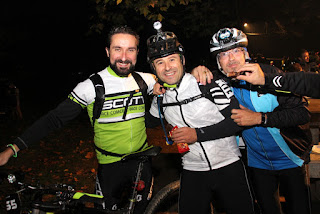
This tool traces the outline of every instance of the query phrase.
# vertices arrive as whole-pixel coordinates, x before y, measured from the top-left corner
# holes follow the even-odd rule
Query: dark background
[[[11,79],[20,90],[21,108],[24,118],[22,124],[7,124],[8,121],[0,120],[0,140],[3,146],[8,143],[18,135],[29,125],[42,115],[65,99],[78,82],[85,79],[92,73],[100,71],[108,65],[108,61],[105,51],[105,37],[113,22],[105,22],[105,28],[99,33],[89,33],[92,26],[92,19],[95,15],[95,5],[88,0],[56,0],[52,1],[34,0],[5,0],[0,2],[0,81]],[[249,43],[248,51],[253,54],[261,53],[267,57],[280,59],[284,56],[297,56],[301,48],[317,51],[320,46],[320,15],[319,11],[320,1],[316,0],[303,0],[309,7],[298,7],[298,0],[287,1],[279,0],[259,1],[247,0],[209,0],[212,8],[202,8],[194,14],[195,25],[187,16],[188,14],[182,5],[169,10],[166,18],[162,22],[164,30],[174,32],[186,49],[187,69],[202,63],[209,66],[213,64],[209,52],[209,38],[222,27],[237,27],[248,33]],[[40,149],[34,147],[24,152],[19,153],[19,158],[11,160],[8,168],[21,168],[32,176],[43,178],[46,182],[51,183],[59,181],[63,178],[67,181],[78,182],[77,186],[92,193],[95,175],[95,171],[89,171],[95,168],[96,164],[92,155],[93,145],[91,130],[87,116],[84,112],[81,116],[60,131],[55,132],[40,142]],[[142,15],[129,11],[125,17],[126,24],[138,30],[141,37],[140,42],[140,50],[137,66],[138,71],[150,72],[146,59],[145,43],[147,38],[155,32],[152,28],[153,21],[147,19]],[[171,154],[163,154],[155,164],[160,169],[166,169],[164,174],[168,180],[176,177],[175,163],[162,161],[173,159],[166,158]],[[161,128],[158,135],[147,135],[153,137],[154,141],[164,144]],[[279,21],[286,26],[286,33],[282,32],[279,25],[275,25],[275,21]],[[123,8],[114,11],[113,16],[124,13]],[[245,28],[241,25],[248,21],[250,28]],[[202,19],[197,19],[198,15],[203,15]],[[174,20],[180,21],[176,26]],[[231,13],[226,13],[230,7]],[[213,10],[218,7],[223,9]],[[64,169],[70,169],[66,173]]]
[[[99,33],[89,33],[92,26],[92,17],[96,16],[94,6],[90,0],[63,0],[52,1],[28,0],[20,1],[1,1],[0,6],[0,77],[12,80],[20,88],[22,111],[31,109],[30,114],[40,115],[63,100],[78,82],[86,78],[92,73],[100,71],[108,65],[108,61],[105,51],[105,35],[113,24],[112,22],[105,22],[105,28]],[[318,50],[320,45],[320,15],[318,11],[319,1],[307,1],[309,8],[289,8],[296,5],[298,1],[257,1],[243,1],[239,0],[223,1],[210,1],[212,9],[219,7],[236,8],[238,12],[225,14],[226,10],[218,10],[219,14],[213,14],[208,10],[196,12],[205,16],[199,22],[202,27],[194,33],[191,29],[197,26],[185,17],[187,15],[183,6],[177,6],[168,11],[167,16],[162,22],[164,31],[174,31],[185,48],[188,70],[199,64],[203,64],[210,67],[214,64],[209,53],[209,39],[219,28],[227,26],[240,28],[248,33],[249,43],[248,51],[253,54],[261,53],[267,57],[279,59],[284,56],[297,56],[301,47],[310,50]],[[141,37],[140,50],[137,66],[138,71],[151,72],[146,61],[146,54],[145,43],[147,38],[155,32],[152,27],[153,21],[147,19],[142,15],[130,11],[126,13],[125,23],[137,30]],[[287,24],[288,29],[287,33],[281,33],[270,17]],[[124,13],[123,7],[114,11],[113,16]],[[241,25],[247,21],[251,28],[245,28]],[[32,110],[34,105],[40,106],[40,110]],[[176,25],[173,24],[173,19],[182,21]],[[216,28],[211,28],[212,21],[216,21]],[[285,7],[285,11],[278,11],[280,6]]]

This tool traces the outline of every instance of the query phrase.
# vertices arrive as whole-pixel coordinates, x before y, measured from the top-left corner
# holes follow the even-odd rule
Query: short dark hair
[[[131,35],[135,37],[137,41],[137,49],[139,46],[139,42],[140,38],[138,34],[133,30],[129,27],[125,25],[123,26],[113,27],[108,34],[107,39],[107,48],[110,48],[111,40],[112,36],[116,34],[127,34]]]

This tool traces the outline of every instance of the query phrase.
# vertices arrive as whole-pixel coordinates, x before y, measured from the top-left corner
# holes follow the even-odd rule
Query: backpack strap
[[[163,107],[174,106],[178,105],[179,106],[186,104],[190,102],[192,102],[203,97],[207,98],[208,99],[213,102],[214,102],[213,98],[208,89],[208,85],[202,85],[198,84],[199,88],[201,92],[201,94],[186,99],[178,102],[168,103],[164,103],[163,105],[163,98],[162,96],[157,98],[160,103],[159,106],[161,114],[164,115],[163,108]]]
[[[99,74],[96,73],[92,75],[89,78],[93,83],[95,90],[96,94],[95,101],[93,109],[92,123],[93,127],[95,123],[95,120],[99,118],[101,114],[103,106],[105,99],[105,89],[102,78],[101,77]]]
[[[128,111],[129,104],[131,100],[132,99],[135,92],[136,91],[130,91],[126,106],[125,107],[124,112],[122,118],[124,120],[125,120],[127,113],[127,109]]]
[[[158,116],[161,117],[162,114],[164,117],[163,104],[163,95],[159,96],[157,96],[157,102],[158,108],[161,114],[161,115]]]
[[[136,72],[133,72],[131,73],[137,84],[138,84],[139,90],[142,94],[144,100],[145,106],[145,110],[150,104],[150,100],[148,99],[147,92],[148,87],[146,83],[141,76],[141,75]],[[130,94],[129,98],[125,107],[124,113],[122,119],[125,119],[129,105],[130,101],[132,98],[135,91],[131,91]]]
[[[92,123],[94,127],[95,121],[95,120],[99,118],[101,114],[103,106],[105,99],[105,89],[102,78],[99,74],[95,73],[96,74],[91,75],[89,79],[92,81],[95,89],[96,94],[95,101],[93,109]],[[149,100],[147,96],[147,91],[148,87],[146,83],[141,76],[141,75],[136,72],[132,72],[133,77],[137,83],[142,94],[145,104],[145,106],[149,105],[150,102],[148,102]],[[125,119],[130,101],[131,98],[133,97],[134,91],[130,93],[130,96],[124,111],[123,118],[124,119]]]
[[[209,84],[205,85],[202,85],[198,84],[200,90],[202,94],[202,96],[208,99],[214,103],[214,100],[212,94],[211,95],[209,88],[208,90]]]
[[[189,98],[188,98],[178,102],[168,103],[162,104],[163,107],[172,106],[180,105],[179,106],[186,104],[190,102],[192,102],[203,97],[205,97],[204,94],[200,94],[193,97]]]
[[[136,72],[132,72],[132,75],[135,80],[137,83],[139,87],[141,92],[144,99],[145,104],[145,108],[147,109],[151,106],[151,102],[149,98],[148,97],[147,91],[148,87],[148,86],[141,76],[141,75]]]
[[[139,87],[141,92],[142,92],[143,96],[146,96],[143,94],[147,94],[147,89],[148,87],[146,83],[141,76],[141,75],[136,72],[133,72],[131,73],[133,77],[137,83]]]

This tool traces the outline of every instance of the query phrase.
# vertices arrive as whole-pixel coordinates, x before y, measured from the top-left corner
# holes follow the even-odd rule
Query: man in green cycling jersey
[[[94,138],[98,163],[98,171],[96,189],[96,194],[102,194],[106,197],[107,201],[105,205],[108,209],[116,209],[119,201],[124,184],[132,184],[138,166],[138,162],[134,160],[123,163],[119,161],[122,155],[137,151],[147,147],[146,138],[147,140],[144,115],[145,113],[145,105],[144,98],[133,75],[138,53],[139,37],[133,30],[126,26],[113,28],[108,35],[106,53],[110,60],[110,66],[109,66],[97,74],[101,77],[105,87],[104,100],[101,116],[97,120],[92,119],[96,94],[94,85],[90,79],[85,80],[77,85],[66,100],[62,102],[59,106],[48,113],[37,121],[19,137],[9,144],[7,149],[0,154],[0,165],[5,165],[11,156],[16,156],[18,151],[26,148],[47,135],[52,131],[62,127],[67,122],[78,116],[83,108],[86,108],[92,124],[94,128]],[[142,173],[142,178],[145,182],[145,188],[139,192],[137,197],[138,203],[134,213],[142,213],[147,202],[152,179],[150,162],[147,162]],[[139,73],[147,86],[147,93],[152,91],[155,80],[153,74]]]

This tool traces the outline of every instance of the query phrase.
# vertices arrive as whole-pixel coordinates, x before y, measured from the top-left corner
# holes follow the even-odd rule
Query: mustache
[[[130,60],[126,60],[124,61],[120,59],[116,60],[115,59],[115,63],[121,63],[128,64],[132,64],[132,61]]]
[[[241,63],[238,62],[231,62],[227,64],[229,65],[227,66],[237,65]]]

